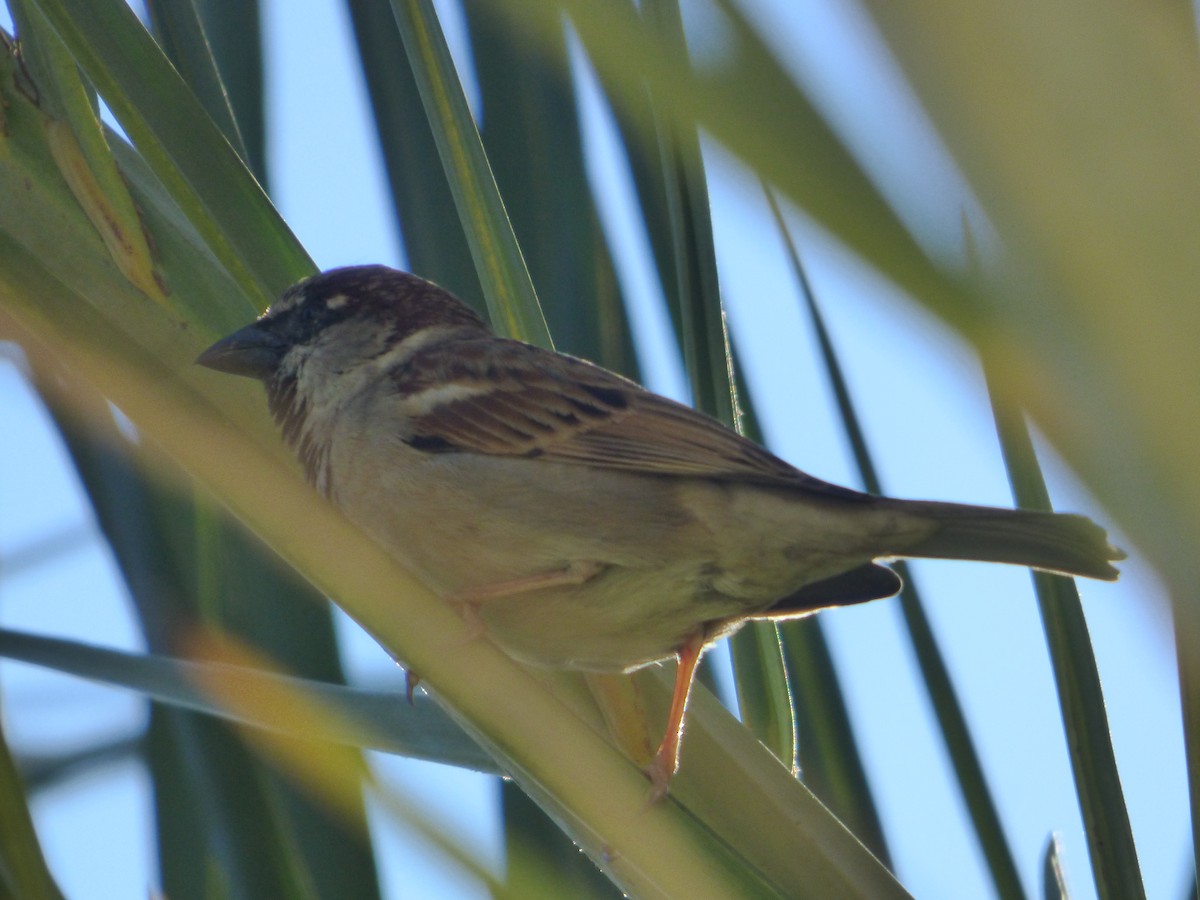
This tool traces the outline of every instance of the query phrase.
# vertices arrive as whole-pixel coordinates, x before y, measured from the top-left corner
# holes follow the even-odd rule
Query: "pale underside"
[[[329,494],[441,596],[594,563],[602,568],[582,584],[553,587],[483,601],[478,610],[491,638],[517,658],[545,666],[619,671],[669,657],[701,625],[762,610],[804,585],[845,571],[886,553],[883,535],[901,547],[930,533],[931,523],[890,509],[819,498],[798,499],[798,492],[683,477],[636,475],[531,459],[482,456],[468,453],[428,454],[411,448],[398,438],[389,447],[350,427],[340,428],[331,448],[332,471],[341,473]],[[401,454],[413,457],[408,465],[394,464]],[[412,510],[435,510],[437,515],[414,515]],[[620,520],[610,516],[613,508],[624,511]]]

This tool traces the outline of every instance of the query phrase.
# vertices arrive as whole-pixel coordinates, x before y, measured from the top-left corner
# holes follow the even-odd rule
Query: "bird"
[[[687,701],[702,652],[749,621],[787,619],[895,595],[903,582],[884,562],[905,558],[961,559],[1020,565],[1052,573],[1116,581],[1123,552],[1110,544],[1103,528],[1081,515],[890,498],[838,486],[804,473],[716,420],[593,363],[498,335],[469,306],[430,281],[382,265],[335,268],[296,282],[256,320],[211,345],[196,360],[204,367],[261,381],[270,412],[313,486],[481,633],[512,657],[535,666],[595,672],[626,672],[673,658],[678,665],[664,736],[645,770],[657,798],[665,794],[677,769]]]

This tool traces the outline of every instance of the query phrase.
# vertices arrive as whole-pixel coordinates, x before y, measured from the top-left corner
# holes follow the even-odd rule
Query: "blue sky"
[[[1011,505],[977,364],[966,345],[797,214],[792,221],[844,362],[889,494]],[[966,706],[1028,889],[1039,884],[1041,851],[1051,831],[1062,834],[1073,896],[1094,896],[1040,622],[1025,571],[929,561],[915,566],[934,627]],[[264,3],[270,97],[271,175],[279,208],[321,267],[366,262],[403,263],[343,6],[328,0]],[[823,614],[902,883],[918,897],[989,896],[990,890],[945,761],[895,602],[881,602]],[[140,647],[122,587],[53,433],[13,363],[0,360],[0,511],[0,621],[4,626],[127,648]],[[771,448],[806,471],[843,484],[856,481],[788,268],[756,183],[718,148],[710,148],[713,215],[728,316]],[[1119,762],[1150,898],[1179,896],[1186,882],[1187,800],[1172,644],[1161,592],[1147,565],[1134,551],[1117,585],[1079,583],[1099,661]],[[838,118],[839,126],[927,244],[954,259],[961,211],[970,201],[883,56],[836,0],[797,4],[747,3],[767,22],[774,45]],[[134,763],[121,763],[68,782],[39,798],[34,810],[50,862],[69,897],[142,897],[154,878],[147,780]],[[5,732],[16,748],[31,752],[74,746],[133,726],[145,715],[137,698],[17,664],[0,663]],[[621,274],[638,327],[650,386],[677,396],[684,390],[676,359],[663,346],[661,304],[620,163],[608,153],[605,118],[598,112],[587,124],[609,240],[631,264]],[[382,776],[415,797],[501,866],[495,781],[432,765],[376,758]],[[394,894],[418,864],[428,880],[408,896],[483,897],[444,866],[424,866],[428,851],[400,827],[383,828],[378,850]],[[355,676],[401,683],[387,657],[349,624],[342,629]],[[1057,507],[1108,519],[1048,449],[1045,458]],[[41,564],[12,571],[4,563],[43,538],[74,534],[70,547]],[[324,65],[282,48],[322,45]],[[702,29],[709,13],[697,6],[693,21]]]

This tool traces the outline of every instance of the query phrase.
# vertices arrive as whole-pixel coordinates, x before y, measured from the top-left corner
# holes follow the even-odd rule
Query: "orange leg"
[[[679,751],[687,703],[695,676],[696,668],[704,650],[705,634],[703,630],[693,633],[677,650],[677,671],[665,734],[654,758],[645,770],[652,783],[651,803],[659,800],[668,793],[669,784],[679,765]]]

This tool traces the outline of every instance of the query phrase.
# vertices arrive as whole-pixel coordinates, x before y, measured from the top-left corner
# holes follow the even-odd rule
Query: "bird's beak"
[[[262,380],[272,374],[277,368],[287,351],[286,342],[263,326],[261,322],[255,322],[229,335],[213,344],[196,359],[197,364],[222,372],[256,378]]]

